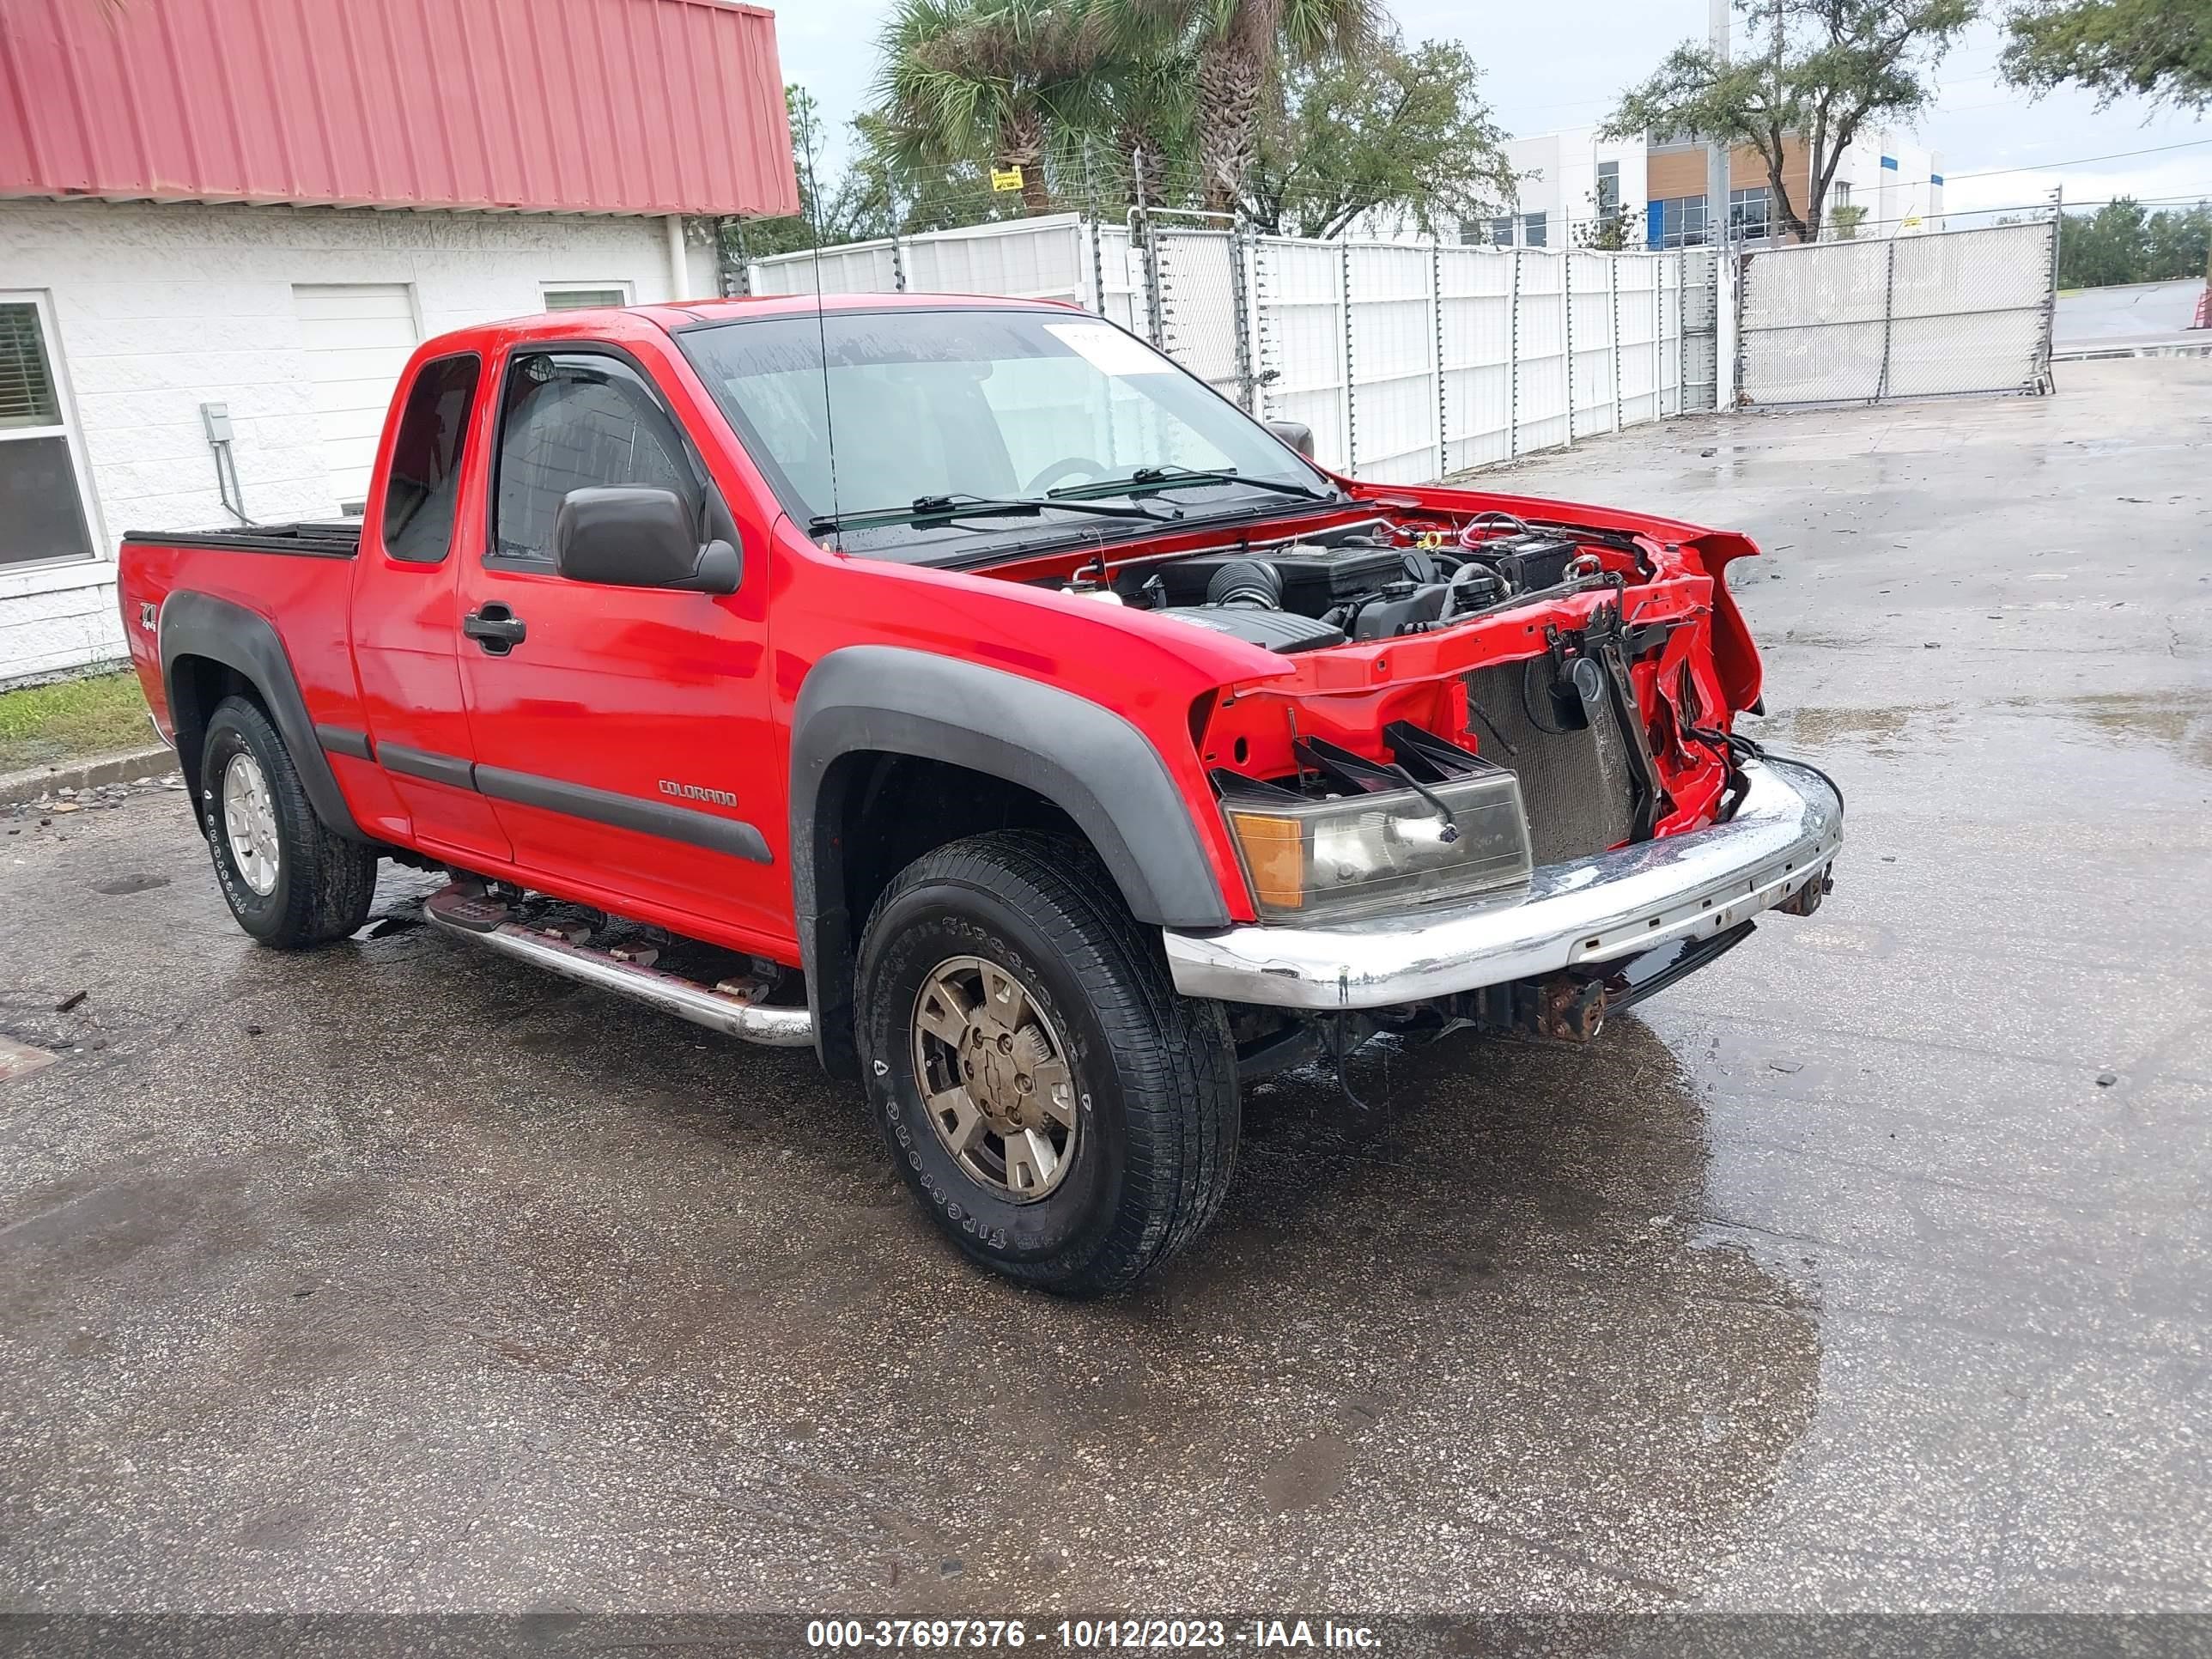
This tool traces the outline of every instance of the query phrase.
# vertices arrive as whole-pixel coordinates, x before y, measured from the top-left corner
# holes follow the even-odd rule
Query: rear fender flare
[[[844,803],[824,793],[835,762],[855,751],[885,752],[945,762],[1023,786],[1056,805],[1086,833],[1138,921],[1164,927],[1212,930],[1230,925],[1231,915],[1184,795],[1151,739],[1122,715],[1070,691],[1004,671],[904,647],[854,646],[830,653],[806,675],[794,712],[791,741],[791,841],[795,916],[822,1060],[836,1073],[849,1069],[850,991],[842,956],[852,930],[837,831]]]
[[[158,625],[163,685],[178,732],[179,760],[188,762],[185,722],[189,699],[180,702],[174,665],[183,657],[205,658],[236,671],[258,690],[319,817],[331,831],[354,841],[368,842],[351,814],[319,739],[293,669],[276,630],[268,619],[235,603],[203,593],[173,592],[161,605]],[[204,811],[198,778],[188,775],[186,781],[197,816]],[[201,731],[210,710],[192,707],[189,717]]]

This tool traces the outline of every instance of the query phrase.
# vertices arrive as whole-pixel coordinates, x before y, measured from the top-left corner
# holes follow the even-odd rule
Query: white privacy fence
[[[2049,221],[1958,232],[1719,252],[1707,248],[1645,252],[1303,240],[1162,220],[1134,228],[1063,215],[830,248],[753,262],[745,271],[750,293],[957,292],[1057,299],[1082,306],[1143,337],[1255,415],[1310,426],[1322,464],[1378,483],[1419,483],[1683,413],[1751,404],[1858,401],[2047,386],[2056,229]]]
[[[1693,338],[1685,340],[1686,291],[1705,289],[1704,315],[1711,316],[1711,260],[1702,249],[1659,254],[1310,241],[1161,223],[1137,231],[1067,215],[840,246],[754,261],[747,269],[749,292],[785,294],[910,291],[997,294],[1076,302],[1147,338],[1231,399],[1265,418],[1301,422],[1314,430],[1317,459],[1349,474],[1382,482],[1419,482],[1711,404],[1711,374],[1697,382]]]

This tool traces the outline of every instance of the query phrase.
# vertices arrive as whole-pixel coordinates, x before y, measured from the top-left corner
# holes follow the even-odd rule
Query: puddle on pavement
[[[2168,691],[2095,693],[2065,698],[2012,697],[1986,706],[2004,713],[2045,717],[2054,714],[2073,724],[2072,731],[2057,735],[2163,746],[2192,766],[2212,770],[2212,690],[2182,685]],[[1949,738],[1970,709],[1957,703],[1867,707],[1814,707],[1777,709],[1770,724],[1771,738],[1753,726],[1751,732],[1780,750],[1798,743],[1813,750],[1849,751],[1884,759],[1902,757],[1913,749]]]
[[[2160,693],[2101,693],[2063,699],[2008,699],[2002,707],[2016,710],[2054,710],[2109,738],[2157,744],[2170,749],[2190,764],[2212,771],[2212,690],[2203,687],[2179,686]]]
[[[54,1054],[0,1036],[0,1083],[25,1076],[54,1063],[58,1057]]]
[[[560,1206],[520,1206],[503,1221],[495,1259],[505,1338],[531,1346],[575,1305],[602,1310],[573,1344],[576,1368],[662,1412],[728,1412],[726,1375],[745,1376],[745,1411],[763,1423],[816,1425],[786,1458],[882,1492],[903,1522],[862,1545],[853,1583],[912,1586],[941,1555],[963,1559],[968,1593],[1027,1583],[1068,1601],[1108,1593],[1112,1569],[1195,1527],[1248,1553],[1252,1581],[1270,1591],[1318,1590],[1316,1562],[1404,1562],[1398,1593],[1412,1606],[1463,1594],[1469,1570],[1510,1574],[1566,1550],[1597,1597],[1634,1606],[1690,1595],[1762,1501],[1814,1415],[1820,1339],[1807,1292],[1741,1247],[1701,1232],[1711,1161],[1702,1091],[1664,1041],[1631,1016],[1589,1050],[1455,1037],[1373,1045],[1347,1067],[1353,1108],[1332,1073],[1301,1071],[1252,1091],[1237,1180],[1222,1217],[1194,1249],[1136,1295],[1098,1304],[1063,1304],[966,1269],[902,1208],[887,1225],[878,1181],[793,1204],[733,1172],[761,1165],[763,1133],[727,1119],[732,1167],[659,1197],[687,1218],[679,1228],[630,1212],[666,1252],[652,1280],[686,1287],[678,1305],[644,1294],[625,1251],[579,1249]],[[852,1114],[827,1110],[776,1124],[768,1150],[810,1170],[844,1162]],[[617,1041],[590,1057],[514,1055],[523,1090],[538,1066],[620,1074],[633,1099],[654,1063]],[[1084,1541],[1047,1565],[993,1547],[1007,1537]],[[805,1238],[804,1268],[744,1234]],[[416,1199],[380,1200],[372,1229],[404,1224]],[[540,1171],[562,1188],[582,1172]],[[1460,1540],[1438,1553],[1438,1523]]]
[[[1778,711],[1794,741],[1820,748],[1846,745],[1859,745],[1865,753],[1887,757],[1901,754],[1903,739],[1915,718],[1948,709],[1946,704],[1932,708],[1905,706],[1869,708],[1815,707]]]

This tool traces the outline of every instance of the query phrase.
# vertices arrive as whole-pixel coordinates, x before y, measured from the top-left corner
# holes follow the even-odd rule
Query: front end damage
[[[1286,647],[1284,667],[1222,688],[1194,713],[1194,732],[1257,913],[1255,922],[1209,934],[1170,933],[1165,945],[1178,989],[1231,1004],[1248,1077],[1345,1048],[1378,1030],[1451,1025],[1586,1042],[1616,1013],[1713,961],[1746,938],[1764,910],[1808,915],[1826,893],[1841,836],[1842,800],[1824,774],[1762,755],[1734,726],[1760,695],[1758,659],[1723,582],[1725,565],[1757,550],[1742,538],[1533,502],[1460,513],[1450,492],[1418,492],[1365,535],[1406,546],[1407,578],[1361,603],[1322,613],[1346,638]],[[1287,585],[1243,574],[1236,581],[1278,605]],[[1447,596],[1439,606],[1420,580],[1423,556]],[[1367,625],[1376,606],[1391,607],[1384,627]]]

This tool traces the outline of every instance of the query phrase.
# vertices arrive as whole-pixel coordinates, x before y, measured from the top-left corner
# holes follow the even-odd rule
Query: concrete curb
[[[144,776],[173,775],[179,769],[174,752],[165,746],[0,775],[0,806],[34,802],[64,787],[79,790],[130,781]]]

